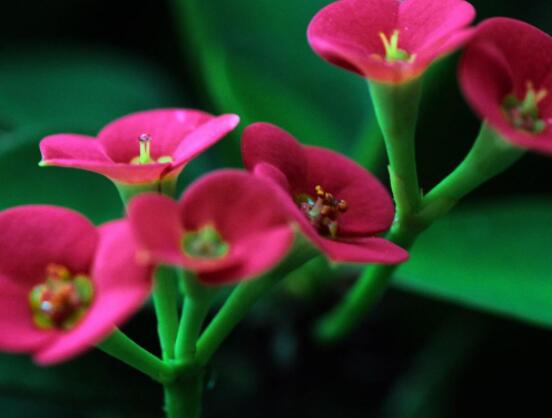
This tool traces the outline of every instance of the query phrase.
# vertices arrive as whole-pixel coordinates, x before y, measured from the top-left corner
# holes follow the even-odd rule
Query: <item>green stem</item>
[[[184,278],[186,296],[183,307],[183,311],[178,332],[176,343],[176,359],[186,362],[195,362],[196,348],[197,341],[204,321],[209,311],[216,292],[215,290],[204,286],[195,279],[195,277],[188,276]]]
[[[400,183],[403,188],[399,196],[396,196],[397,214],[398,220],[416,211],[419,206],[421,199],[420,189],[418,181],[415,152],[415,135],[419,104],[421,96],[422,84],[421,79],[416,79],[405,84],[399,85],[391,85],[369,82],[370,91],[374,105],[375,113],[383,135],[389,160],[389,169],[392,174]]]
[[[197,371],[182,376],[173,382],[165,385],[164,384],[165,410],[167,418],[200,418],[201,414],[201,405],[204,382],[204,375],[203,371]]]
[[[286,259],[272,271],[262,277],[251,280],[241,282],[233,291],[224,304],[204,331],[197,342],[196,361],[199,366],[205,366],[221,344],[237,325],[247,314],[256,302],[267,293],[290,272],[298,268],[319,253],[301,234],[296,234],[295,242]]]
[[[115,185],[119,193],[121,200],[126,207],[132,198],[140,194],[151,192],[160,192],[160,187],[159,182],[155,182],[140,184],[127,184],[118,182],[114,182]]]
[[[190,298],[186,298],[184,304],[182,317],[176,343],[176,359],[189,360],[195,358],[197,340],[201,331],[202,326],[210,307],[210,303],[206,303],[202,300],[198,300]]]
[[[501,173],[518,161],[524,155],[524,150],[511,145],[500,137],[485,121],[473,146],[467,156],[458,167],[424,197],[422,204],[421,216],[430,220],[442,216],[461,199],[483,183]]]
[[[159,266],[156,271],[154,279],[153,300],[158,323],[158,332],[163,358],[165,360],[175,359],[175,345],[178,327],[178,311],[177,307],[178,293],[177,283],[173,269],[167,266]]]
[[[424,198],[415,212],[405,213],[393,227],[388,239],[406,249],[410,248],[418,236],[436,220],[448,213],[460,199],[486,181],[502,172],[516,162],[523,154],[522,150],[510,145],[486,124],[484,123],[472,149],[462,163]],[[321,343],[333,343],[345,336],[361,322],[363,318],[380,299],[388,285],[396,266],[377,265],[367,267],[359,279],[336,308],[322,319],[315,328],[315,335]],[[403,194],[407,189],[402,182],[403,178],[394,178],[391,172],[393,190]],[[399,199],[406,198],[399,195]]]
[[[202,366],[206,365],[220,345],[240,321],[245,317],[257,300],[271,290],[274,285],[279,281],[280,276],[269,275],[262,278],[240,283],[233,291],[217,314],[210,323],[201,336],[197,343],[196,362]]]
[[[399,265],[370,265],[364,269],[361,275],[339,304],[316,324],[315,336],[319,342],[326,344],[332,344],[344,337],[353,330],[380,299],[387,288],[393,273]],[[404,248],[409,248],[418,234],[407,230],[400,230],[396,227],[387,238]]]
[[[147,375],[154,380],[162,383],[172,380],[172,369],[164,362],[138,345],[117,328],[113,333],[105,340],[96,347],[115,358]]]

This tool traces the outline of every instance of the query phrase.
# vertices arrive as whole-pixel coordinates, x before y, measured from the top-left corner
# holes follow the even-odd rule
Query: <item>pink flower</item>
[[[467,27],[475,16],[475,10],[469,3],[463,0],[339,0],[323,8],[312,20],[308,29],[308,40],[315,52],[330,62],[372,80],[384,83],[397,84],[419,77],[434,60],[455,50],[470,36],[471,30]]]
[[[368,263],[380,263],[391,264],[403,262],[408,258],[407,252],[388,241],[374,235],[387,230],[391,226],[394,216],[394,208],[391,198],[379,181],[368,172],[351,160],[332,151],[321,148],[301,145],[291,135],[275,126],[263,123],[257,123],[247,127],[244,132],[242,142],[242,152],[245,166],[259,176],[269,178],[280,186],[281,190],[279,205],[287,210],[300,226],[304,234],[333,261]]]
[[[153,194],[142,195],[132,200],[128,208],[129,220],[141,249],[141,257],[144,261],[177,265],[197,273],[200,280],[207,284],[222,284],[258,276],[272,267],[284,257],[293,243],[294,234],[288,218],[273,191],[274,186],[269,182],[238,170],[221,170],[200,179],[190,186],[178,202],[164,196]]]
[[[47,206],[23,206],[0,212],[0,349],[9,352],[33,354],[34,360],[41,364],[50,364],[69,359],[102,341],[117,326],[138,310],[150,293],[151,283],[150,278],[151,270],[135,264],[135,249],[129,229],[124,222],[113,222],[96,229],[89,221],[79,214],[63,208]]]
[[[552,93],[552,37],[527,23],[507,18],[493,18],[482,23],[478,28],[475,36],[466,49],[460,65],[459,76],[464,95],[476,112],[504,137],[516,145],[548,154],[552,154]]]
[[[170,176],[176,177],[189,161],[221,139],[238,125],[240,119],[235,115],[225,115],[217,117],[196,110],[176,109],[144,111],[126,116],[111,123],[101,130],[97,138],[73,134],[59,134],[46,137],[41,141],[42,165],[49,165],[78,168],[99,173],[117,182],[125,184],[140,184],[156,182]]]

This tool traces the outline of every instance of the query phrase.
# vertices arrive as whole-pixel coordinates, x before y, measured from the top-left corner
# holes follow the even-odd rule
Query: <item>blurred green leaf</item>
[[[552,248],[552,201],[538,198],[521,198],[481,204],[460,209],[438,222],[421,236],[411,251],[411,260],[399,269],[394,283],[403,288],[538,324],[542,326],[552,327],[552,267],[550,255]]]
[[[169,106],[178,103],[179,97],[172,81],[160,70],[146,61],[108,49],[67,46],[54,46],[50,45],[28,47],[19,45],[2,51],[0,63],[0,129],[5,131],[24,126],[49,126],[55,129],[69,131],[77,130],[93,134],[106,123],[124,114],[149,108]]]
[[[271,122],[289,130],[303,142],[325,146],[346,152],[362,130],[369,115],[370,102],[366,86],[363,80],[325,63],[310,50],[306,38],[306,29],[311,17],[328,2],[320,0],[305,2],[286,0],[275,3],[268,0],[238,0],[230,2],[223,0],[174,0],[179,15],[178,26],[182,31],[184,49],[189,52],[193,62],[197,61],[209,96],[219,112],[238,112],[242,118],[243,125],[258,121]],[[228,150],[235,159],[239,150]]]
[[[38,148],[38,141],[46,135],[59,132],[73,132],[94,135],[103,125],[120,116],[136,111],[150,108],[171,106],[178,102],[177,89],[165,73],[143,61],[107,50],[80,49],[75,47],[49,47],[30,49],[23,47],[3,52],[0,62],[0,177],[9,181],[3,181],[0,193],[0,209],[22,204],[39,203],[62,205],[80,211],[97,223],[120,217],[122,210],[116,190],[110,182],[102,176],[77,170],[58,168],[38,168],[40,154]]]

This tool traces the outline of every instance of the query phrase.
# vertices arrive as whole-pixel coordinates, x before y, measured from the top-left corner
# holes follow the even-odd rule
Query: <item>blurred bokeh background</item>
[[[354,274],[338,274],[315,262],[289,279],[267,299],[260,302],[218,353],[212,365],[205,400],[205,417],[288,417],[292,418],[331,417],[431,418],[505,415],[542,416],[549,407],[548,377],[552,369],[552,175],[552,159],[530,154],[512,169],[482,187],[448,218],[431,229],[414,248],[411,262],[398,271],[394,286],[359,330],[337,347],[317,347],[310,338],[313,321],[334,304],[354,279]],[[214,113],[233,112],[243,117],[240,129],[255,120],[280,124],[303,142],[330,147],[357,159],[386,181],[385,161],[364,80],[323,63],[309,48],[304,35],[309,20],[328,0],[261,0],[118,0],[2,1],[0,35],[0,208],[27,203],[52,203],[77,209],[98,223],[121,216],[122,209],[113,185],[99,176],[66,169],[38,169],[38,141],[47,134],[61,132],[95,133],[107,122],[133,111],[159,107],[197,107]],[[161,417],[161,390],[147,379],[96,351],[62,366],[40,370],[24,357],[0,355],[0,417],[88,418]],[[463,101],[456,82],[457,54],[437,63],[425,78],[425,92],[418,135],[419,169],[423,188],[429,189],[461,160],[471,145],[480,124]],[[479,20],[496,15],[517,17],[552,33],[552,2],[541,0],[474,1]],[[226,166],[240,166],[239,131],[190,164],[181,178],[181,188],[205,171]],[[146,307],[124,330],[152,350],[157,350],[153,313]]]

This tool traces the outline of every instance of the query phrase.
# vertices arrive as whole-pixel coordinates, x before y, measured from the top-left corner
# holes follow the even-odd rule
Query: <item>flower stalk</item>
[[[202,409],[201,406],[204,381],[204,370],[197,370],[195,372],[183,375],[171,383],[164,385],[165,403],[165,412],[167,418],[200,418]]]
[[[415,158],[413,150],[402,152],[409,147],[401,144],[400,152],[396,152],[395,146],[400,143],[395,138],[389,139],[392,132],[403,132],[405,139],[410,138],[413,146],[413,132],[409,135],[400,129],[394,131],[382,125],[390,160],[390,170],[392,189],[397,205],[397,218],[387,239],[408,250],[422,232],[437,220],[448,213],[462,198],[483,183],[504,171],[518,160],[523,154],[523,150],[509,144],[487,124],[483,123],[480,133],[468,155],[456,169],[423,198],[419,193],[417,179],[403,177],[410,170],[410,176],[415,176],[415,162],[407,160]],[[344,337],[356,327],[379,300],[387,287],[397,266],[373,265],[365,269],[355,284],[340,303],[316,325],[315,336],[323,344],[333,343]],[[390,123],[392,116],[381,114],[383,108],[379,105],[380,119],[384,118],[384,123]],[[412,120],[407,118],[406,122],[411,124]],[[410,125],[410,129],[414,130],[416,126]],[[388,105],[393,101],[383,101]],[[413,114],[412,109],[406,113]]]
[[[119,329],[115,329],[109,337],[101,343],[97,345],[97,348],[148,376],[159,383],[165,383],[172,380],[174,372],[168,364],[152,354],[134,342]]]
[[[178,324],[178,312],[177,308],[178,288],[175,278],[174,272],[169,266],[159,266],[155,272],[154,289],[152,294],[157,321],[158,333],[161,346],[163,359],[168,360],[175,358],[175,344],[177,336]]]
[[[189,275],[183,278],[186,296],[184,301],[181,319],[176,342],[176,356],[177,360],[187,362],[196,362],[196,347],[198,338],[201,332],[202,326],[210,308],[213,300],[217,293],[216,288],[211,288],[204,286],[196,280],[196,278]]]
[[[421,201],[421,196],[417,172],[415,150],[415,133],[422,86],[422,79],[416,79],[402,85],[390,85],[373,82],[369,82],[370,91],[374,105],[376,117],[382,131],[389,161],[389,169],[394,185],[394,195],[397,207],[397,217],[399,221],[417,210]]]

